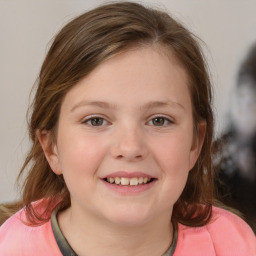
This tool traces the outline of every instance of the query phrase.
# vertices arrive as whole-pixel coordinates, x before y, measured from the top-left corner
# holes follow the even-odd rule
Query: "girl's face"
[[[54,172],[63,175],[71,196],[71,209],[77,214],[96,217],[101,220],[124,225],[138,225],[165,217],[171,218],[173,206],[183,191],[189,172],[197,160],[203,140],[205,125],[201,124],[199,128],[199,136],[193,136],[193,125],[192,108],[186,72],[171,53],[166,54],[157,47],[147,47],[130,50],[115,56],[101,64],[88,76],[82,80],[68,92],[62,103],[57,132],[57,141],[51,152],[46,152],[47,158]],[[44,148],[50,137],[46,134],[42,134],[40,140]]]

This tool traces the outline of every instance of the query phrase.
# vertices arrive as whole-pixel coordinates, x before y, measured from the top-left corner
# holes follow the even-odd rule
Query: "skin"
[[[170,221],[173,207],[183,190],[187,180],[188,174],[198,158],[203,141],[205,129],[205,123],[200,123],[198,136],[194,136],[192,107],[188,85],[188,78],[185,71],[170,51],[166,55],[166,50],[158,46],[136,48],[117,55],[104,62],[83,79],[67,93],[62,104],[58,124],[56,144],[50,147],[51,135],[46,131],[39,132],[38,136],[52,170],[57,174],[63,174],[66,183],[71,195],[71,208],[60,213],[58,218],[61,229],[72,247],[79,255],[103,255],[107,252],[111,255],[162,255],[171,244],[173,233],[173,228]],[[121,169],[129,173],[136,171],[155,177],[155,183],[148,189],[139,193],[120,193],[109,188],[102,178]],[[90,120],[91,116],[101,118],[96,120],[103,123],[99,126],[94,126]]]

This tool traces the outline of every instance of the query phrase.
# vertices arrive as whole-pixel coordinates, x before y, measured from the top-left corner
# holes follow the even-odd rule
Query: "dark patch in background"
[[[230,106],[230,119],[228,127],[219,139],[215,142],[214,149],[215,153],[214,164],[217,171],[216,183],[218,199],[227,205],[239,210],[256,234],[256,43],[249,51],[240,67],[237,76],[237,83],[234,89],[233,101]]]

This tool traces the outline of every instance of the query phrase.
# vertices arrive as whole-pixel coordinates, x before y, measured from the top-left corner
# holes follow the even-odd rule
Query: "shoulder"
[[[216,255],[239,256],[241,255],[256,256],[256,238],[252,230],[241,218],[234,214],[221,208],[213,207],[212,219],[210,223],[202,227],[187,227],[179,224],[178,234],[178,238],[177,249],[174,255],[188,255],[185,253],[193,253],[189,255]]]
[[[50,221],[46,222],[46,223],[39,226],[29,226],[25,224],[26,218],[24,209],[22,209],[6,221],[0,228],[0,255],[6,256],[17,255],[24,255],[28,256],[37,254],[37,256],[46,255],[62,255],[59,250],[53,234]]]
[[[226,210],[217,207],[213,207],[213,215],[212,222],[205,226],[211,236],[216,250],[220,250],[224,249],[228,251],[235,250],[236,254],[239,250],[241,255],[256,255],[256,238],[252,230],[247,223],[244,222],[241,218],[234,214]],[[243,253],[248,252],[248,254]]]

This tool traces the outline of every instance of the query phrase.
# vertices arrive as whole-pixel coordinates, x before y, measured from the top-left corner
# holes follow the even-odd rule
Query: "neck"
[[[78,255],[106,255],[106,251],[110,255],[115,256],[119,255],[128,256],[135,255],[139,256],[146,255],[158,256],[163,254],[167,250],[171,243],[173,238],[173,228],[171,224],[171,214],[164,214],[156,219],[154,219],[149,222],[138,225],[126,225],[114,224],[97,217],[89,214],[81,216],[70,208],[60,213],[58,219],[61,230],[71,246]]]

